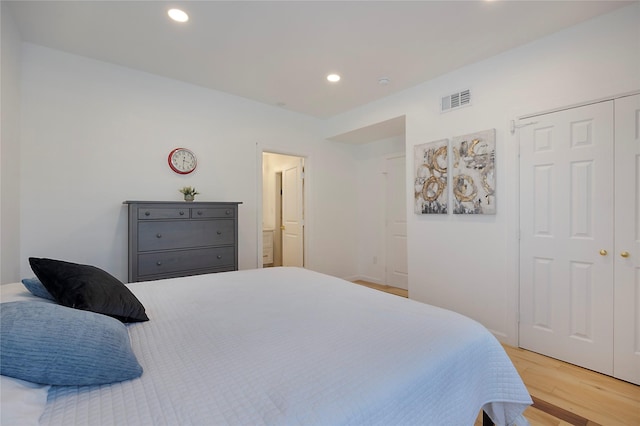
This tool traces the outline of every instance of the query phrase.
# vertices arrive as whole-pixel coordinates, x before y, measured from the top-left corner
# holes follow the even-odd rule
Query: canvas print
[[[496,207],[495,188],[496,184],[495,167],[495,128],[467,135],[452,138],[452,174],[453,214],[496,214]]]
[[[447,214],[448,204],[447,178],[448,160],[448,139],[445,139],[437,141],[414,146],[414,161],[415,179],[414,183],[415,191],[415,214]]]

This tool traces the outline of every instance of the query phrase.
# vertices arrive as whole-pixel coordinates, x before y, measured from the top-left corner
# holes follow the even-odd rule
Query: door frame
[[[257,178],[256,187],[256,245],[256,268],[263,268],[263,236],[262,238],[263,221],[263,154],[272,154],[299,157],[303,159],[304,171],[304,181],[302,190],[303,194],[303,242],[303,264],[306,268],[310,261],[309,250],[309,243],[311,232],[312,216],[311,203],[308,194],[311,193],[310,165],[311,161],[309,155],[305,153],[288,151],[262,146],[256,142],[256,174]]]

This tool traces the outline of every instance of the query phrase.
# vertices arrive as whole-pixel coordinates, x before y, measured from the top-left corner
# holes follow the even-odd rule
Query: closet
[[[519,119],[520,167],[520,306],[519,343],[522,347],[640,385],[640,93],[609,100]]]

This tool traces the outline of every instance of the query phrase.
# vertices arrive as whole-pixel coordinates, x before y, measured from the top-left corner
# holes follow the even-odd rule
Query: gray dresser
[[[238,270],[238,207],[241,202],[193,202],[125,201],[128,206],[128,282],[135,282],[208,273]]]

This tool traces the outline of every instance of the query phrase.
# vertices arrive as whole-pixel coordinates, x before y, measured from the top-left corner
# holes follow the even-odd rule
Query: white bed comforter
[[[482,325],[456,313],[355,285],[329,276],[297,268],[269,268],[129,284],[130,288],[145,306],[151,321],[129,325],[132,347],[145,371],[141,378],[111,385],[87,387],[51,387],[41,424],[48,425],[419,425],[472,425],[482,406],[498,424],[513,424],[532,400],[501,345]]]

